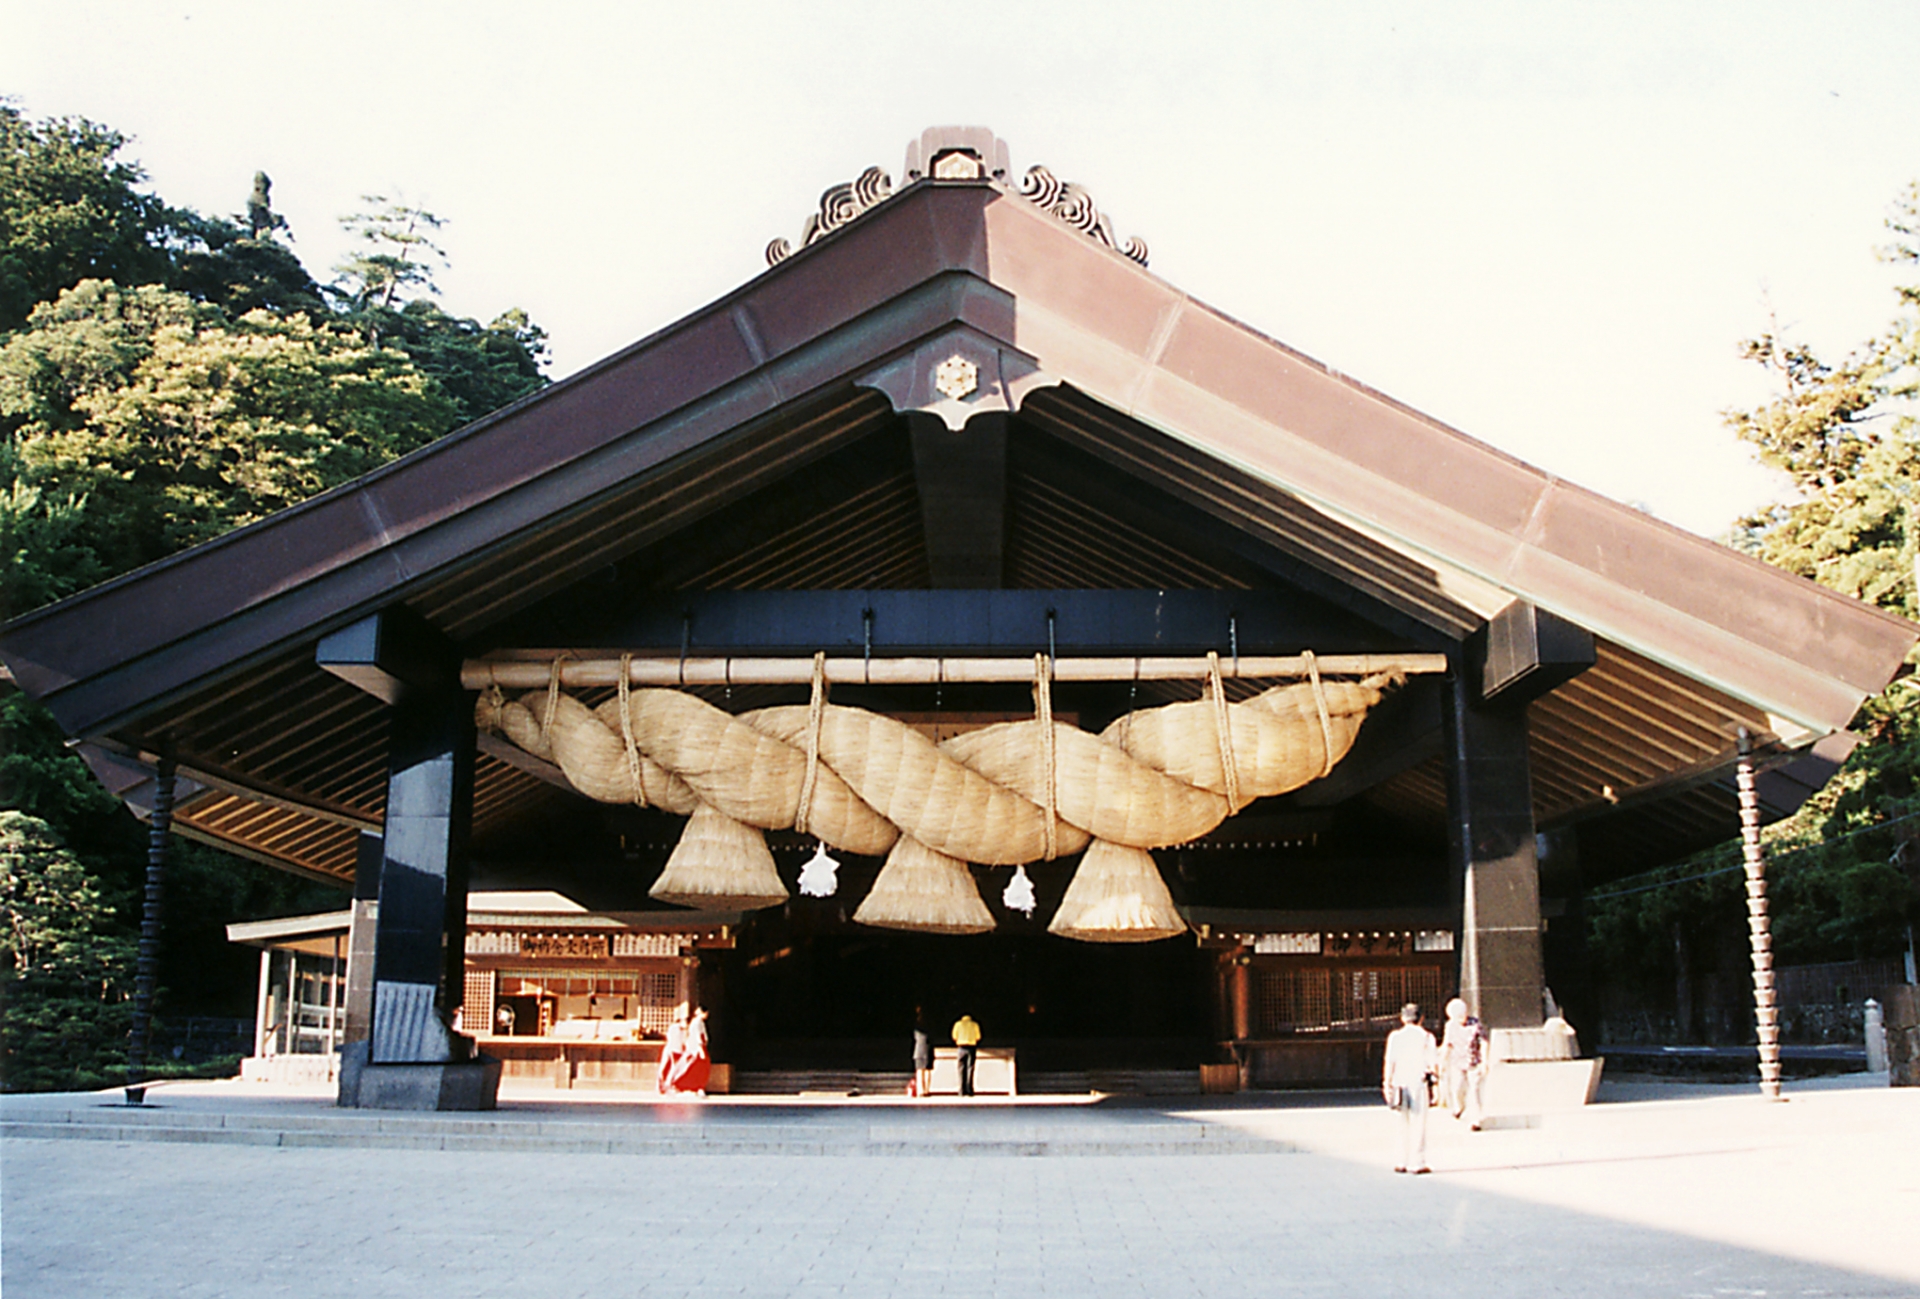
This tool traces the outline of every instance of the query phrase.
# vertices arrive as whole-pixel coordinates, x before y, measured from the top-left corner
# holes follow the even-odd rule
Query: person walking
[[[1445,1095],[1450,1112],[1456,1120],[1466,1118],[1474,1132],[1480,1129],[1483,1112],[1483,1088],[1490,1061],[1488,1036],[1480,1020],[1469,1014],[1466,1003],[1457,997],[1449,1001],[1446,1010],[1447,1020],[1439,1048],[1441,1075],[1445,1082]]]
[[[963,1014],[960,1020],[955,1023],[952,1030],[952,1037],[957,1050],[960,1095],[964,1097],[974,1096],[974,1076],[977,1048],[982,1035],[980,1025],[968,1014]]]
[[[1424,1174],[1430,1172],[1425,1151],[1427,1112],[1431,1103],[1431,1085],[1437,1070],[1437,1048],[1433,1035],[1421,1025],[1421,1008],[1415,1003],[1407,1003],[1401,1010],[1401,1026],[1387,1037],[1383,1066],[1383,1093],[1388,1104],[1400,1113],[1401,1124],[1399,1161],[1394,1168],[1394,1172]]]

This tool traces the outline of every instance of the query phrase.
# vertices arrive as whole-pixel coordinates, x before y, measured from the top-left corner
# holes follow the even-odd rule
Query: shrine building
[[[181,834],[351,892],[335,919],[235,927],[268,951],[262,997],[333,1006],[344,1105],[490,1105],[499,1072],[642,1084],[650,1038],[679,1005],[708,1010],[714,1060],[739,1076],[810,1070],[904,1070],[916,1017],[941,1041],[964,1011],[1032,1086],[1111,1071],[1225,1069],[1247,1087],[1378,1078],[1378,1041],[1407,999],[1437,1010],[1456,991],[1493,1027],[1539,1026],[1550,992],[1577,1028],[1588,1014],[1583,891],[1737,833],[1735,769],[1745,751],[1764,816],[1790,813],[1838,767],[1856,708],[1899,672],[1920,628],[1524,465],[1179,292],[1088,195],[980,128],[933,128],[911,143],[898,175],[876,168],[827,192],[795,242],[773,241],[763,274],[583,371],[341,488],[5,626],[0,653],[20,688],[46,704],[112,790]],[[273,995],[274,951],[325,961],[325,982]],[[468,908],[470,889],[521,898]]]

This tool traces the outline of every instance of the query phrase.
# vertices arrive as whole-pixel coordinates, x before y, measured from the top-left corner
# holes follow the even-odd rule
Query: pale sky
[[[484,319],[519,304],[552,334],[556,379],[663,326],[759,273],[769,238],[795,239],[823,189],[877,163],[898,181],[905,144],[934,123],[986,124],[1010,143],[1016,175],[1035,162],[1088,187],[1119,233],[1148,240],[1154,272],[1207,303],[1411,405],[1544,468],[1711,536],[1779,489],[1722,426],[1719,411],[1767,395],[1735,344],[1777,318],[1808,342],[1839,352],[1877,332],[1894,314],[1893,271],[1873,258],[1889,203],[1920,171],[1920,10],[1914,3],[1294,3],[1182,5],[1142,3],[496,3],[0,0],[0,90],[30,116],[81,114],[126,132],[160,195],[212,213],[241,211],[255,169],[267,170],[306,264],[323,278],[345,249],[334,222],[368,192],[402,196],[445,217],[444,305]]]

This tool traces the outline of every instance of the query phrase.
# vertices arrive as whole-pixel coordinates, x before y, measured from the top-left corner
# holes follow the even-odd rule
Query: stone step
[[[625,1155],[1068,1156],[1291,1153],[1292,1147],[1222,1125],[1169,1119],[1077,1113],[1055,1116],[1017,1111],[915,1110],[909,1107],[857,1114],[850,1111],[746,1116],[722,1113],[669,1121],[648,1114],[561,1118],[523,1118],[504,1113],[468,1116],[256,1111],[241,1112],[101,1105],[68,1109],[9,1107],[0,1121],[0,1138],[8,1140],[75,1140],[458,1151],[479,1150]]]

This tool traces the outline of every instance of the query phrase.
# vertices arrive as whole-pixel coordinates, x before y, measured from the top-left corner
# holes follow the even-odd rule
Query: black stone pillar
[[[370,1039],[373,998],[373,980],[379,889],[384,853],[381,835],[363,831],[358,840],[355,880],[349,925],[347,967],[347,982],[342,1043],[364,1042]]]
[[[1543,1021],[1543,975],[1538,867],[1531,803],[1525,704],[1493,707],[1481,701],[1473,683],[1456,670],[1444,717],[1449,809],[1449,845],[1455,882],[1462,900],[1459,952],[1461,995],[1489,1028],[1536,1027]]]
[[[330,634],[316,648],[316,664],[388,704],[389,746],[388,788],[381,836],[363,836],[357,868],[353,956],[363,972],[367,967],[363,934],[368,891],[378,883],[371,960],[371,997],[363,973],[350,982],[347,1039],[341,1047],[339,1105],[350,1107],[416,1110],[493,1109],[500,1073],[499,1061],[472,1057],[472,1038],[451,1031],[452,1015],[463,999],[468,837],[472,810],[475,749],[472,699],[458,687],[459,653],[454,645],[416,613],[397,606]]]
[[[449,1031],[452,1012],[462,999],[467,872],[466,847],[471,815],[475,741],[471,704],[463,692],[411,690],[394,705],[390,719],[390,756],[374,959],[371,1062],[376,1064],[444,1062],[466,1056]]]

